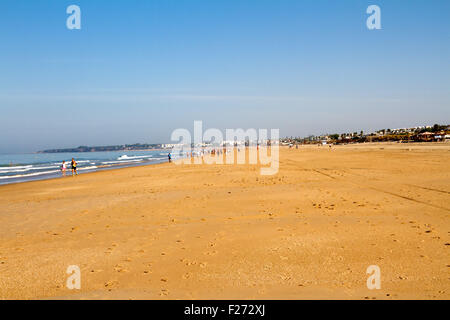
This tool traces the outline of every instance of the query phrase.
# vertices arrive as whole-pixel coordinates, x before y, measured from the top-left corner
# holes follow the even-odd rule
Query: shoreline
[[[360,149],[363,148],[371,149],[385,147],[385,146],[394,147],[397,149],[418,149],[435,150],[432,148],[436,147],[436,150],[450,146],[450,141],[440,142],[416,142],[404,143],[385,141],[387,142],[373,142],[355,143],[347,144],[331,145],[332,148]],[[60,173],[53,173],[53,174],[31,177],[11,178],[11,180],[6,179],[0,180],[0,187],[3,186],[13,184],[52,179],[63,178]],[[106,170],[113,170],[121,168],[157,164],[166,162],[168,160],[157,160],[155,161],[145,161],[141,163],[136,163],[108,165],[98,165],[97,168],[87,170],[83,174]],[[317,148],[329,148],[330,145],[305,144],[298,145],[300,149]],[[162,151],[168,149],[150,149],[148,150],[138,150],[141,151]],[[289,149],[289,146],[285,145],[280,145],[280,149],[283,148]],[[69,167],[67,171],[67,176],[71,176]],[[295,149],[295,145],[291,148]]]
[[[67,168],[67,172],[65,177],[60,173],[51,174],[32,177],[27,177],[26,179],[18,178],[11,178],[11,180],[3,182],[0,179],[0,187],[15,184],[21,184],[30,182],[41,181],[72,177],[71,170],[70,168]],[[120,164],[114,165],[109,165],[98,166],[94,169],[90,169],[86,170],[82,173],[79,173],[79,175],[83,175],[98,172],[107,171],[126,168],[160,164],[166,162],[162,160],[155,161],[147,161],[139,163]]]

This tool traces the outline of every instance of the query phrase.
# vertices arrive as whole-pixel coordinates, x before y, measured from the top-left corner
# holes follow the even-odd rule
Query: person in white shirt
[[[66,176],[66,172],[67,166],[65,161],[62,162],[61,171],[63,176]]]

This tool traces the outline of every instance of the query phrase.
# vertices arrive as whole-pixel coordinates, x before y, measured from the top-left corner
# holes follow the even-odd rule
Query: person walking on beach
[[[72,177],[75,173],[75,175],[78,175],[77,170],[77,163],[74,159],[73,157],[71,163],[72,173]]]
[[[171,153],[168,154],[168,160],[170,164],[171,161]]]
[[[65,178],[66,175],[66,172],[67,166],[65,161],[63,161],[61,166],[61,170],[62,174]]]

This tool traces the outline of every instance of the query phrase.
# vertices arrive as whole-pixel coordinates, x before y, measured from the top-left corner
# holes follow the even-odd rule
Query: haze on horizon
[[[0,4],[0,153],[29,152],[55,148],[142,143],[170,143],[170,133],[177,128],[193,129],[193,120],[202,120],[205,128],[280,128],[280,136],[304,136],[311,134],[346,132],[450,123],[450,1],[387,1],[372,0],[330,1],[267,0],[253,1],[230,0],[128,1],[47,1],[2,0]],[[73,3],[80,6],[82,14],[82,30],[67,30],[66,25],[66,8]],[[368,30],[366,26],[366,7],[376,3],[381,9],[382,30]]]

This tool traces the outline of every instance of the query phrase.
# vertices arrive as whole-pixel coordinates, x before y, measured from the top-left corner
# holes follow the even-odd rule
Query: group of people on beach
[[[71,166],[72,176],[77,175],[78,175],[77,168],[77,162],[76,162],[73,157],[71,161]],[[67,166],[66,161],[63,161],[61,167],[61,171],[63,176],[66,176]]]
[[[196,151],[186,152],[186,158],[190,158],[199,157],[203,158],[206,155],[219,156],[224,155],[229,153],[230,151],[225,148],[219,148],[217,149],[203,149],[199,151]],[[168,152],[168,162],[171,163],[172,161],[172,154]],[[239,148],[237,148],[237,151],[239,152],[242,150]],[[259,145],[258,144],[257,149],[259,149]]]

